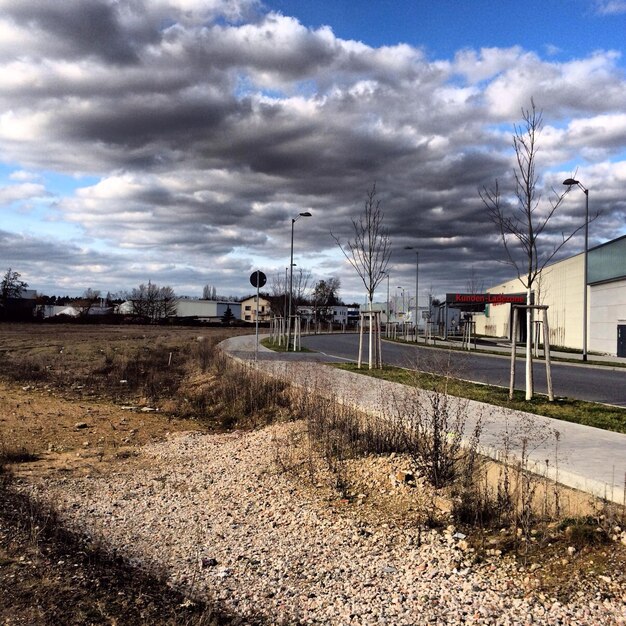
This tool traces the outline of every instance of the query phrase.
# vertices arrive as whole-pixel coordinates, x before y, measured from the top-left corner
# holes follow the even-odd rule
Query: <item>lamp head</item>
[[[306,212],[300,212],[298,215],[298,216],[292,218],[292,225],[301,217],[310,217],[313,215],[308,211],[304,211]]]
[[[575,185],[578,186],[588,197],[588,189],[581,183],[577,180],[573,178],[569,178],[564,181],[563,180],[563,185],[567,186],[568,188],[568,192],[571,187]]]

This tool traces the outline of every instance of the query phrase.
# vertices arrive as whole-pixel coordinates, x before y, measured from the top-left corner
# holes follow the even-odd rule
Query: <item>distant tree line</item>
[[[314,319],[321,321],[330,320],[332,316],[332,308],[338,306],[346,306],[339,296],[340,284],[339,278],[334,277],[319,280],[311,285],[312,274],[309,270],[299,269],[293,276],[292,307],[305,306],[311,307]],[[270,280],[270,292],[263,295],[269,301],[272,313],[277,316],[285,316],[287,311],[287,303],[289,295],[289,276],[278,271]]]
[[[125,302],[131,303],[126,314],[151,323],[176,315],[176,305],[180,299],[170,286],[159,286],[150,280],[129,291],[102,294],[99,289],[87,288],[80,296],[58,295],[38,295],[25,301],[21,298],[28,286],[19,273],[10,268],[3,275],[0,285],[0,319],[32,319],[36,306],[43,316],[44,306],[71,306],[77,313],[79,318],[94,317],[90,315],[96,308],[103,317],[108,312],[113,315],[113,308]],[[292,306],[309,306],[313,309],[315,319],[322,321],[332,318],[332,307],[344,304],[339,296],[340,280],[334,277],[320,280],[313,284],[310,270],[299,269],[293,273]],[[289,287],[288,277],[280,272],[270,279],[270,291],[259,294],[270,303],[270,309],[274,315],[281,316],[285,314]],[[216,287],[207,283],[202,290],[202,300],[237,302],[247,298],[218,295]],[[225,323],[233,323],[228,318]]]

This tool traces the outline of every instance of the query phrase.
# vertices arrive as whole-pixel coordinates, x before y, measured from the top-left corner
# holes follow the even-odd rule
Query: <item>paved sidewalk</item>
[[[624,503],[626,472],[626,435],[472,401],[454,400],[467,403],[468,418],[466,428],[469,434],[478,419],[482,419],[483,425],[481,444],[483,452],[496,459],[502,457],[503,441],[506,436],[512,443],[513,454],[519,455],[523,441],[527,442],[531,469],[561,483],[618,503]],[[287,379],[296,384],[309,387],[325,395],[332,395],[342,401],[387,418],[398,416],[398,408],[415,401],[415,395],[428,393],[401,385],[327,367],[323,363],[332,360],[316,353],[275,353],[259,345],[255,364],[255,336],[240,336],[226,340],[221,346],[233,357],[257,366],[272,375]]]

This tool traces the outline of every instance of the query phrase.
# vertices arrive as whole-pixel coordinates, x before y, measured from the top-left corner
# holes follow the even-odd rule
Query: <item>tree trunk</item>
[[[526,308],[526,375],[525,398],[527,401],[532,399],[534,391],[533,371],[532,352],[532,335],[533,325],[532,327],[533,313],[531,308]],[[530,287],[527,290],[527,298],[526,302],[529,307],[532,303],[531,298],[532,291]]]
[[[373,369],[373,356],[374,358],[373,350],[373,331],[372,308],[372,300],[370,297],[369,302],[369,317],[368,315],[369,323],[369,370]]]
[[[361,369],[362,365],[363,341],[363,329],[365,316],[364,316],[363,312],[360,312],[359,325],[359,340],[358,363],[358,369]]]

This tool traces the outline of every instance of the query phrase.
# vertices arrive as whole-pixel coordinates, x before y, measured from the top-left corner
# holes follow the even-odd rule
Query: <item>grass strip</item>
[[[602,404],[566,398],[556,398],[554,402],[549,402],[546,396],[539,394],[529,401],[525,400],[524,391],[515,391],[513,400],[509,400],[507,388],[468,382],[452,378],[391,366],[385,366],[381,369],[358,369],[356,364],[346,363],[337,364],[333,363],[333,367],[372,377],[402,384],[416,386],[425,390],[440,391],[445,383],[448,393],[455,396],[565,421],[591,426],[619,433],[626,433],[626,409]]]
[[[273,342],[270,338],[266,338],[260,341],[261,345],[275,352],[279,352],[283,353],[288,352],[314,352],[314,351],[305,347],[302,347],[298,350],[287,350],[286,345],[284,344],[279,345],[278,342]]]

